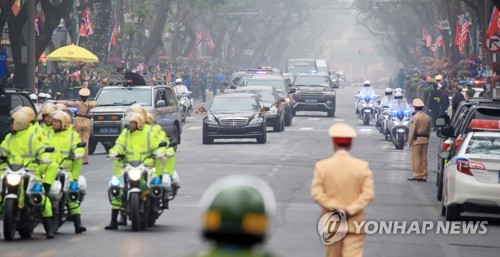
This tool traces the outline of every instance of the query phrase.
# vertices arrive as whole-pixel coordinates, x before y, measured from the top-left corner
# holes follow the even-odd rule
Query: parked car
[[[227,138],[256,138],[258,144],[264,144],[267,140],[265,113],[269,108],[263,106],[260,102],[256,94],[242,93],[230,93],[232,94],[216,95],[212,100],[203,119],[203,144],[212,144],[214,139]]]
[[[181,140],[182,128],[181,124],[182,118],[178,100],[175,96],[174,89],[168,85],[149,85],[145,86],[108,86],[101,89],[94,100],[98,102],[98,106],[92,109],[90,113],[92,123],[91,136],[89,142],[89,153],[93,154],[99,141],[104,146],[107,152],[114,145],[115,141],[121,132],[127,125],[123,120],[126,110],[133,104],[140,104],[150,112],[155,114],[157,123],[164,129],[174,143],[180,144]]]
[[[443,186],[442,209],[441,214],[449,221],[460,220],[462,211],[471,211],[475,213],[490,212],[500,213],[500,132],[499,121],[495,120],[473,119],[468,126],[469,131],[455,151],[455,155],[447,162],[443,176]],[[444,151],[439,154],[439,158],[448,159],[453,154],[449,151]]]
[[[30,107],[34,109],[36,114],[36,110],[35,106],[29,97],[29,93],[25,91],[18,89],[5,89],[6,93],[4,96],[0,96],[0,142],[2,142],[5,137],[10,131],[10,112],[14,109],[20,106],[26,106]]]
[[[279,95],[275,88],[271,87],[257,86],[250,86],[246,87],[238,88],[235,92],[244,93],[252,93],[257,95],[259,99],[263,106],[269,108],[265,115],[266,121],[266,125],[273,127],[273,132],[280,132],[284,131],[285,127],[284,115],[284,100],[280,99]]]

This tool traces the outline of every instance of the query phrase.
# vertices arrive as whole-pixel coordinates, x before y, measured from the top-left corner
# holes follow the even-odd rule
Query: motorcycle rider
[[[38,112],[41,109],[44,104],[46,100],[47,95],[44,93],[39,93],[38,96],[38,100],[36,105],[35,106]]]
[[[35,94],[30,94],[29,96],[34,105],[37,106],[38,98],[39,97]]]
[[[116,158],[118,154],[125,154],[128,161],[141,161],[152,154],[156,154],[159,158],[166,155],[164,148],[157,149],[158,142],[161,142],[157,134],[153,132],[153,127],[147,124],[144,115],[134,112],[129,112],[125,120],[129,121],[129,128],[124,129],[116,141],[114,146],[110,149],[108,157],[111,158]],[[122,198],[120,197],[112,199],[112,207],[111,220],[109,225],[104,228],[107,230],[118,230],[118,223],[117,218],[122,205]],[[123,161],[116,159],[114,162],[114,177],[120,177],[124,165]],[[155,165],[154,164],[151,159],[147,159],[143,162],[147,167]]]
[[[391,111],[406,111],[410,110],[410,107],[408,103],[404,98],[404,94],[401,92],[396,92],[394,95],[394,99],[395,100],[391,101],[390,108]]]
[[[33,119],[24,110],[16,110],[11,116],[11,131],[0,145],[0,156],[7,156],[10,164],[19,164],[25,166],[30,169],[35,171],[35,175],[38,180],[43,180],[43,189],[45,193],[42,197],[43,206],[42,213],[43,224],[46,234],[46,239],[53,239],[54,235],[52,228],[52,208],[51,203],[46,195],[50,192],[50,188],[55,178],[52,174],[57,174],[59,167],[56,163],[51,160],[51,154],[43,152],[48,145],[46,137],[41,136],[32,129],[32,125]],[[45,172],[41,169],[40,165],[33,163],[38,158],[47,167]],[[0,209],[2,205],[0,198]]]
[[[378,107],[379,114],[376,123],[376,127],[380,130],[378,131],[383,132],[383,124],[385,117],[383,114],[387,114],[390,105],[392,100],[393,90],[392,88],[386,88],[384,91],[384,96],[381,101],[379,106]]]
[[[57,110],[55,105],[51,103],[46,103],[48,104],[45,104],[41,111],[41,113],[39,116],[40,121],[40,125],[45,133],[47,133],[51,132],[53,128],[52,129],[53,118],[49,115],[52,113]]]
[[[259,244],[263,244],[268,232],[270,225],[270,219],[274,213],[276,208],[275,198],[272,190],[268,184],[260,179],[252,176],[236,175],[222,178],[211,185],[204,194],[200,202],[201,207],[204,209],[203,228],[203,237],[212,242],[212,248],[207,252],[191,255],[196,256],[214,257],[218,256],[255,257],[274,256],[273,254],[258,252],[256,249]]]
[[[391,88],[386,88],[384,91],[384,96],[379,104],[383,107],[389,106],[392,99],[393,93],[393,89]]]
[[[49,139],[50,145],[56,149],[55,156],[55,161],[63,166],[67,166],[70,176],[70,183],[77,183],[80,176],[83,164],[83,160],[85,153],[85,148],[77,148],[77,144],[81,142],[80,136],[72,127],[72,118],[68,113],[60,110],[54,112],[50,115],[53,120],[53,132],[49,134]],[[71,215],[74,222],[75,233],[79,234],[86,231],[86,228],[82,225],[81,221],[80,202],[69,202],[68,205],[69,214]]]
[[[360,114],[358,108],[357,109],[358,104],[360,101],[372,96],[375,95],[373,88],[371,88],[371,82],[367,80],[365,82],[364,80],[364,85],[358,93],[357,97],[358,101],[356,103],[356,109],[355,113],[358,117]]]

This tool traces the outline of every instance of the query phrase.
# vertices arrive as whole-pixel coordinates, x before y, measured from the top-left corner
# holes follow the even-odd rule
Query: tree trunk
[[[145,42],[141,52],[145,59],[145,63],[149,62],[149,61],[155,52],[158,47],[162,46],[162,38],[168,16],[168,14],[172,0],[162,0],[157,8],[157,13],[155,17],[156,19],[151,31],[150,30],[150,35],[149,39]]]

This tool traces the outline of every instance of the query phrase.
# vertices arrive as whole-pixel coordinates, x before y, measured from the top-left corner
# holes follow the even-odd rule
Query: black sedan
[[[272,127],[274,132],[280,132],[284,131],[285,127],[284,112],[284,99],[280,100],[279,94],[274,87],[256,86],[249,86],[245,87],[236,88],[236,92],[247,93],[252,93],[257,94],[259,100],[264,106],[269,108],[265,115],[266,121],[267,126]]]
[[[263,106],[260,102],[256,94],[242,93],[234,93],[232,94],[218,95],[214,97],[203,119],[203,144],[210,144],[214,142],[214,139],[221,138],[256,138],[258,143],[262,144],[266,143],[267,139],[265,113],[269,108]]]

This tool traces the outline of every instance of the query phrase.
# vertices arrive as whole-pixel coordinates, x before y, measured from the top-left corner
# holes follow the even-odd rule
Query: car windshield
[[[317,72],[315,65],[290,65],[289,67],[288,65],[287,72],[290,73],[295,73],[306,72],[304,73],[313,72]]]
[[[495,155],[500,155],[500,137],[484,136],[473,136],[469,142],[468,147],[467,145],[466,153],[471,154]]]
[[[99,106],[110,106],[115,105],[119,106],[136,104],[140,104],[144,106],[151,106],[151,89],[143,88],[126,87],[122,88],[107,88],[102,89],[96,100]]]
[[[328,77],[316,76],[297,76],[295,80],[294,85],[306,86],[313,85],[329,86],[329,81]]]
[[[246,90],[242,90],[244,91],[239,91],[237,92],[252,93],[256,93],[260,100],[263,101],[268,101],[272,102],[276,101],[275,97],[273,93],[273,91],[258,91]]]
[[[274,87],[276,90],[284,92],[286,90],[284,82],[282,79],[263,79],[253,78],[249,80],[248,81],[246,85],[247,86],[263,86]]]
[[[226,111],[231,112],[246,111],[250,111],[254,112],[259,110],[259,105],[257,101],[253,98],[247,97],[236,97],[234,98],[224,97],[222,98],[215,98],[212,103],[210,107],[210,111],[217,112],[222,112]]]

